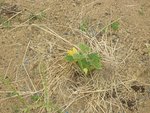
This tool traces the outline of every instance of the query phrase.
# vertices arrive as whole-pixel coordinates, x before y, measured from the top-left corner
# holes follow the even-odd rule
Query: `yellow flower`
[[[88,73],[88,69],[86,68],[83,69],[83,70],[86,75]]]
[[[73,47],[73,49],[68,51],[68,53],[67,51],[68,55],[72,56],[77,53],[78,53],[77,49]]]

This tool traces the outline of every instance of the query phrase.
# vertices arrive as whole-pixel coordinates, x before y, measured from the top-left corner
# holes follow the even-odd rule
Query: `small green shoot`
[[[29,17],[31,22],[32,21],[39,20],[40,21],[47,15],[42,11],[38,14],[31,13]]]
[[[86,21],[82,21],[80,24],[79,29],[84,32],[87,32],[88,31],[88,27],[89,25],[88,21],[84,20]]]
[[[3,28],[10,28],[12,25],[11,21],[8,21],[7,19],[0,15],[0,26]]]
[[[88,53],[90,50],[89,46],[88,46],[84,44],[80,44],[79,46],[80,50],[84,53]]]
[[[12,89],[12,92],[7,94],[6,97],[13,97],[14,96],[18,98],[23,105],[26,105],[26,103],[23,97],[18,93],[17,92],[16,87],[15,87],[11,84],[11,80],[8,78],[3,78],[1,75],[0,77],[0,81],[6,86],[10,89]]]
[[[31,96],[31,100],[34,101],[38,101],[40,98],[41,97],[37,94],[35,94]]]
[[[102,65],[101,64],[101,57],[97,54],[99,53],[92,53],[91,50],[88,45],[84,44],[80,44],[79,47],[80,50],[75,49],[77,48],[73,48],[73,49],[68,51],[68,53],[65,57],[66,61],[71,62],[75,62],[79,67],[83,73],[87,75],[87,74],[93,70],[97,69],[101,69]]]
[[[120,25],[120,24],[117,20],[115,23],[114,21],[111,25],[111,28],[116,31],[117,30],[119,29]]]
[[[11,28],[12,25],[10,21],[5,21],[7,22],[2,23],[2,27],[5,28]]]

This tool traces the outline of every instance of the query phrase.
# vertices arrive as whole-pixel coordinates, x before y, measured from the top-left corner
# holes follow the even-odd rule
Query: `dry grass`
[[[38,86],[35,86],[30,77],[26,69],[24,64],[23,64],[27,74],[29,82],[31,85],[33,90],[31,91],[36,93],[40,91],[44,101],[44,106],[46,103],[46,111],[54,113],[60,110],[63,112],[65,111],[72,112],[72,111],[77,112],[85,112],[90,113],[92,112],[97,113],[101,112],[108,113],[112,113],[114,110],[120,112],[126,112],[125,106],[130,107],[126,105],[123,105],[122,100],[126,101],[127,98],[132,97],[134,98],[134,95],[130,87],[131,84],[137,80],[132,76],[127,75],[127,76],[122,75],[117,71],[122,69],[122,62],[126,60],[117,54],[118,49],[122,49],[116,45],[120,42],[118,40],[113,46],[109,43],[110,39],[108,40],[106,36],[107,31],[99,41],[95,37],[91,38],[85,34],[83,35],[85,36],[84,41],[88,43],[94,51],[99,53],[103,59],[103,69],[99,71],[95,71],[88,76],[82,75],[78,70],[73,64],[69,64],[64,60],[64,56],[66,51],[66,47],[62,46],[60,42],[58,46],[55,42],[51,42],[47,40],[43,41],[41,45],[48,45],[48,48],[44,46],[45,47],[38,47],[38,49],[34,48],[34,46],[29,43],[24,56],[24,60],[29,47],[41,55],[37,57],[39,58],[37,62],[39,63],[37,68],[40,75],[39,85],[43,85],[40,87],[42,88],[37,91]],[[50,34],[54,36],[67,45],[69,44],[76,47],[76,44],[74,44],[65,39],[50,29],[46,29],[45,26],[43,27],[37,25],[33,25]],[[49,57],[45,60],[44,58],[46,53],[45,54],[45,49],[50,49]],[[119,59],[123,59],[122,61]],[[57,105],[57,107],[53,106]],[[40,112],[44,112],[43,110]],[[33,93],[29,94],[32,95]],[[45,109],[45,107],[42,108]]]
[[[13,60],[10,60],[8,67],[5,73],[4,77],[1,78],[1,84],[6,85],[8,89],[0,92],[3,95],[12,94],[7,97],[1,98],[0,101],[1,103],[7,101],[11,99],[18,99],[21,103],[21,105],[25,105],[25,107],[21,107],[20,111],[23,112],[54,113],[66,113],[64,112],[73,113],[127,113],[129,109],[132,111],[136,109],[137,106],[141,100],[137,100],[137,96],[135,91],[131,87],[132,85],[140,83],[148,86],[150,84],[142,83],[137,79],[136,73],[132,74],[128,73],[125,69],[126,64],[126,60],[130,60],[133,54],[132,48],[134,45],[134,40],[129,44],[130,46],[126,49],[129,51],[124,51],[125,45],[121,44],[118,38],[114,43],[112,38],[107,35],[110,31],[109,26],[112,24],[110,23],[103,28],[94,36],[90,36],[86,33],[79,30],[71,27],[58,25],[59,27],[66,28],[78,35],[82,36],[82,39],[79,38],[69,39],[64,38],[51,28],[44,24],[25,24],[33,18],[29,18],[29,19],[19,25],[14,25],[12,29],[8,32],[14,32],[17,28],[30,26],[35,29],[48,35],[51,38],[42,38],[40,43],[36,44],[30,39],[26,47],[22,61],[21,68],[24,72],[23,78],[16,74],[14,81],[7,79],[7,76],[9,68]],[[76,65],[68,63],[63,59],[65,55],[67,50],[74,46],[74,47],[78,48],[78,42],[83,42],[88,44],[92,48],[93,52],[97,52],[101,55],[102,59],[103,68],[90,73],[90,75],[86,76],[81,73]],[[9,18],[7,21],[9,21],[22,12],[18,12],[17,14]],[[38,95],[37,99],[31,102],[31,98],[35,97],[36,93]],[[105,29],[105,31],[100,38],[97,35]],[[24,84],[28,89],[22,89],[21,84]],[[92,4],[94,3],[92,1],[90,4],[86,4],[82,9]],[[35,59],[29,56],[34,52]],[[43,11],[47,11],[50,9],[48,8]],[[116,21],[121,20],[120,19],[114,20]],[[82,11],[81,13],[81,19],[82,17]],[[146,46],[149,47],[149,45]],[[29,59],[29,61],[26,60]]]
[[[22,63],[23,68],[27,76],[24,80],[30,91],[22,91],[14,89],[14,91],[10,90],[6,91],[1,91],[0,93],[12,93],[15,91],[17,95],[6,98],[1,99],[0,102],[5,101],[8,99],[16,98],[20,97],[24,101],[29,97],[35,94],[40,94],[39,99],[34,102],[33,105],[27,105],[27,108],[21,110],[25,110],[38,109],[38,113],[44,113],[45,111],[49,113],[67,112],[71,113],[73,112],[82,113],[100,113],[100,112],[104,113],[123,112],[127,112],[127,108],[131,110],[137,105],[136,101],[136,97],[132,89],[131,91],[131,86],[134,82],[138,82],[135,76],[126,74],[127,75],[122,75],[119,71],[123,69],[124,63],[126,59],[130,56],[132,52],[128,52],[125,57],[120,55],[118,51],[123,51],[120,49],[124,48],[118,46],[119,40],[117,40],[115,44],[112,44],[110,39],[107,38],[107,32],[104,33],[101,39],[98,40],[96,37],[90,37],[83,32],[83,41],[89,44],[93,51],[97,52],[102,56],[103,66],[102,70],[94,71],[88,76],[82,75],[76,66],[72,64],[67,63],[64,59],[64,54],[65,56],[66,50],[70,48],[63,45],[69,46],[68,45],[77,47],[77,45],[71,41],[65,39],[51,29],[45,26],[39,26],[38,24],[34,24],[30,26],[36,27],[51,35],[55,35],[55,38],[59,40],[59,44],[56,42],[52,42],[46,39],[45,39],[37,45],[32,44],[32,41],[29,41],[25,51]],[[30,67],[26,67],[25,61],[26,63],[26,58],[29,53],[29,48],[36,53],[37,58],[35,62],[37,62]],[[38,75],[36,79],[33,81],[28,71],[33,71],[36,70]],[[14,87],[15,86],[11,84],[19,85],[19,79],[17,75],[15,82],[7,84]],[[133,102],[131,99],[131,105],[127,102],[133,97]],[[5,79],[7,75],[7,71],[6,70]]]

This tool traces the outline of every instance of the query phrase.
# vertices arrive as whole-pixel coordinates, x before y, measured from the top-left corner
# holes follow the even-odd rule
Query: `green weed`
[[[12,26],[11,21],[6,20],[4,17],[0,16],[0,23],[3,29],[4,28],[10,28]]]
[[[46,18],[46,15],[42,10],[39,14],[31,13],[29,17],[31,23],[31,21],[33,21],[37,20],[41,21],[45,16]]]
[[[38,101],[40,99],[40,95],[39,94],[35,94],[31,96],[31,100],[34,101]]]
[[[41,77],[42,83],[44,89],[43,94],[43,100],[42,107],[44,107],[46,109],[47,113],[52,113],[53,111],[57,111],[57,113],[61,113],[61,109],[60,111],[58,107],[57,106],[57,105],[54,104],[49,97],[50,94],[49,93],[48,76],[46,72],[45,73],[46,67],[45,63],[41,63],[40,67],[40,71],[41,75],[40,73]]]
[[[86,32],[88,31],[88,28],[89,24],[87,20],[85,20],[81,22],[79,28],[81,31]]]
[[[12,24],[10,21],[5,21],[7,22],[2,23],[2,27],[5,28],[11,28]]]
[[[120,26],[120,23],[117,21],[111,24],[111,28],[114,30],[118,30]]]
[[[12,90],[12,93],[7,93],[6,97],[11,97],[16,96],[20,101],[23,105],[26,105],[24,98],[18,93],[17,92],[16,87],[11,84],[11,80],[8,78],[4,78],[0,77],[0,81],[7,87]]]
[[[73,49],[68,51],[68,53],[65,58],[68,62],[74,62],[78,65],[82,72],[84,72],[86,75],[93,70],[97,69],[101,69],[102,66],[101,61],[101,57],[97,54],[99,53],[91,53],[91,50],[88,45],[82,44],[79,45],[80,50],[78,51],[77,49],[73,48]]]

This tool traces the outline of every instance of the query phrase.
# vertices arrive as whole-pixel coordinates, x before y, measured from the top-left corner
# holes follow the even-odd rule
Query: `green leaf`
[[[85,69],[83,68],[85,68],[89,69],[90,67],[90,63],[85,60],[87,59],[83,59],[83,60],[78,61],[78,64],[82,71]]]
[[[80,44],[79,47],[82,52],[87,53],[91,50],[90,49],[88,45],[84,44]]]
[[[114,30],[118,30],[120,26],[119,22],[117,21],[111,24],[111,28]]]
[[[34,101],[36,101],[41,97],[37,94],[35,94],[31,96],[31,100]]]
[[[10,28],[12,25],[10,21],[5,21],[7,22],[2,23],[2,26],[6,28]]]
[[[100,59],[99,55],[96,53],[92,53],[88,55],[90,64],[94,67],[94,68],[99,69],[101,68]]]
[[[73,59],[77,61],[80,60],[84,59],[86,57],[82,54],[74,54],[73,57]]]
[[[75,61],[74,60],[74,58],[72,56],[68,55],[64,58],[69,62]]]

